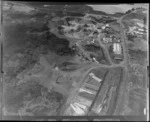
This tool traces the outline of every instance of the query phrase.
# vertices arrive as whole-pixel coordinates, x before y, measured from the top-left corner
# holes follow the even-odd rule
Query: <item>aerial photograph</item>
[[[0,98],[0,110],[1,120],[44,120],[51,121],[62,120],[87,121],[91,120],[96,121],[144,121],[149,120],[149,47],[149,3],[117,4],[93,4],[87,3],[83,4],[62,2],[62,3],[26,1],[1,1],[1,34],[0,38],[1,48]]]

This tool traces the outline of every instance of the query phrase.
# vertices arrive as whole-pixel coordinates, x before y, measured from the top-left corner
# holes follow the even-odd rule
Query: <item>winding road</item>
[[[101,43],[99,35],[98,37],[98,41],[100,45],[101,46],[102,46],[108,59],[111,64],[112,65],[109,65],[99,64],[95,62],[83,64],[81,64],[81,67],[84,68],[84,67],[87,68],[87,67],[89,68],[84,74],[80,81],[80,86],[84,83],[84,79],[86,78],[88,74],[92,69],[99,68],[109,68],[107,69],[111,68],[122,67],[124,68],[124,71],[121,84],[117,87],[121,87],[117,94],[118,94],[117,100],[116,103],[117,101],[116,105],[117,103],[116,109],[114,114],[121,114],[119,113],[122,109],[123,111],[124,103],[124,99],[125,99],[124,95],[126,95],[128,82],[127,77],[128,79],[128,68],[129,62],[128,57],[127,40],[125,29],[122,20],[123,22],[123,18],[128,15],[132,13],[132,12],[130,13],[125,15],[118,19],[117,21],[120,25],[121,31],[121,36],[122,42],[121,42],[123,49],[124,60],[118,64],[114,64],[111,60],[110,55],[109,57],[109,53],[105,46]],[[78,89],[80,88],[78,85]],[[73,93],[76,94],[76,93],[77,92]],[[99,91],[100,93],[100,88]]]
[[[98,41],[100,46],[102,47],[105,52],[105,54],[110,63],[110,65],[107,65],[94,62],[88,62],[83,64],[79,64],[79,71],[83,70],[84,69],[88,69],[82,75],[82,76],[79,81],[77,86],[71,93],[71,95],[72,97],[69,97],[66,104],[63,108],[61,112],[60,112],[62,116],[64,113],[64,109],[65,111],[67,107],[71,101],[72,101],[73,96],[75,96],[80,88],[84,82],[87,76],[92,69],[103,68],[108,68],[108,69],[120,67],[124,68],[124,72],[123,74],[122,81],[118,87],[120,87],[116,94],[117,94],[117,103],[116,110],[114,114],[120,114],[119,112],[123,109],[124,105],[124,99],[126,98],[123,96],[127,94],[127,90],[128,80],[127,81],[128,75],[128,68],[129,62],[128,57],[127,40],[125,29],[124,24],[123,26],[123,21],[124,17],[132,13],[132,12],[130,13],[125,15],[119,18],[118,19],[117,21],[120,25],[121,33],[121,46],[122,44],[124,58],[123,61],[118,64],[113,63],[111,60],[108,49],[101,43],[100,34],[97,38],[97,42]],[[78,45],[83,52],[84,54],[84,52],[80,46],[80,44]],[[98,92],[100,92],[101,88],[100,88]],[[89,58],[86,54],[85,52],[85,55]]]

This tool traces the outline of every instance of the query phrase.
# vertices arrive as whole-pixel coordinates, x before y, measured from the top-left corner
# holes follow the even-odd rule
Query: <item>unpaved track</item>
[[[126,34],[124,28],[124,24],[123,26],[122,20],[125,16],[130,15],[128,14],[126,15],[125,15],[118,19],[118,23],[119,23],[121,28],[122,42],[121,42],[123,47],[123,51],[124,59],[121,63],[117,64],[115,64],[111,61],[108,50],[105,47],[100,41],[100,37],[98,37],[98,41],[100,45],[101,46],[103,47],[106,54],[108,58],[110,63],[112,64],[110,65],[99,64],[95,62],[91,63],[87,63],[79,65],[80,69],[81,68],[80,70],[86,68],[88,69],[83,75],[79,82],[77,90],[75,90],[75,92],[71,94],[74,95],[75,95],[78,90],[80,87],[84,82],[87,76],[92,69],[103,68],[108,68],[109,71],[109,68],[113,68],[120,67],[124,68],[124,72],[123,73],[124,77],[122,78],[121,79],[120,83],[118,87],[121,87],[118,90],[119,93],[116,94],[120,94],[118,96],[118,98],[116,102],[117,102],[116,105],[117,103],[116,109],[117,111],[114,110],[115,113],[113,114],[119,114],[121,113],[117,113],[122,109],[123,109],[124,102],[122,101],[126,92],[127,92],[126,89],[128,84],[127,80],[128,72],[128,67],[129,63],[128,56],[127,41],[126,43],[127,39]],[[124,87],[121,86],[123,85]],[[101,89],[100,87],[99,90]],[[102,85],[101,86],[102,88]],[[95,98],[96,100],[96,97]]]

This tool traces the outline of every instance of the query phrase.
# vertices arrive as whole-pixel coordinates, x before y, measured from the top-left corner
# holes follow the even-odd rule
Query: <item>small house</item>
[[[105,43],[112,43],[112,38],[105,38],[104,36],[103,41]]]

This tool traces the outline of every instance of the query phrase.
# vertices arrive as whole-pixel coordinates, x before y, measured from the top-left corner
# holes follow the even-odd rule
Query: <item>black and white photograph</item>
[[[38,1],[12,1],[2,0],[0,3],[0,14],[1,18],[0,33],[0,61],[0,66],[1,70],[0,79],[0,110],[1,120],[26,120],[55,121],[60,120],[67,121],[71,120],[78,121],[149,121],[149,3],[108,3],[104,4],[98,3],[77,3]]]

